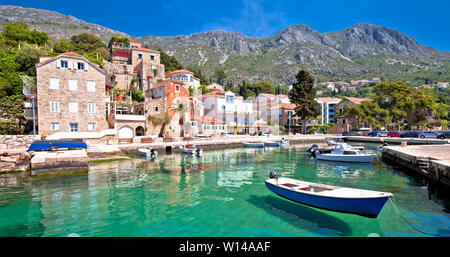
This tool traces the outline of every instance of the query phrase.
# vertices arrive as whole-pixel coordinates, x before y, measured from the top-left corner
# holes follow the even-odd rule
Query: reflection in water
[[[278,197],[268,196],[256,196],[252,195],[247,201],[271,214],[281,218],[286,221],[296,226],[314,233],[321,233],[321,231],[326,231],[325,235],[349,236],[352,234],[352,230],[350,226],[338,218],[328,215],[315,208],[313,208],[292,202]]]
[[[369,219],[349,214],[341,214],[296,204],[276,196],[265,187],[264,182],[272,170],[284,176],[313,182],[391,192],[395,195],[398,207],[416,226],[428,231],[446,232],[450,224],[442,203],[437,201],[428,201],[428,188],[418,183],[412,183],[409,176],[381,165],[370,165],[338,163],[325,163],[313,161],[305,151],[293,145],[289,149],[269,148],[264,149],[237,148],[204,152],[201,157],[179,154],[160,154],[156,160],[149,160],[137,155],[130,160],[91,164],[88,174],[41,178],[23,178],[14,176],[1,180],[14,182],[6,185],[0,185],[0,236],[66,236],[70,235],[91,236],[364,236],[373,233],[383,236],[418,236],[395,213],[389,205],[384,208],[377,219]]]

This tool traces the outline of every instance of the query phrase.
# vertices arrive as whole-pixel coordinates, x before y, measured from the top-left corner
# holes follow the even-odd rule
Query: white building
[[[189,88],[198,89],[198,88],[200,85],[200,79],[194,77],[194,73],[188,70],[178,70],[174,71],[166,73],[166,78],[169,78],[181,81]]]
[[[335,106],[342,100],[338,98],[326,97],[322,97],[320,98],[316,98],[316,102],[318,103],[318,109],[320,110],[321,114],[321,123],[322,125],[327,124],[333,124],[334,122]]]
[[[214,91],[203,95],[204,112],[204,116],[225,122],[226,125],[229,131],[240,133],[250,133],[255,120],[253,108],[253,103],[250,101],[244,101],[243,97],[236,95],[230,91],[225,92],[221,91]]]

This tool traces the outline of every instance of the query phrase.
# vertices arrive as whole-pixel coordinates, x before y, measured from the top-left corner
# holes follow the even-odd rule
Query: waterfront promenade
[[[405,167],[421,175],[450,187],[450,144],[446,144],[444,145],[420,145],[388,146],[382,147],[382,155],[383,159]]]

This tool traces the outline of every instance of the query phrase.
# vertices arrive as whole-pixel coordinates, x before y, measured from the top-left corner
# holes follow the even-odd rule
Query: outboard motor
[[[378,148],[381,149],[385,146],[388,146],[388,144],[389,143],[385,142]]]
[[[270,179],[277,178],[278,178],[278,174],[274,171],[271,171],[269,175]]]
[[[153,149],[151,149],[150,153],[150,157],[153,159],[157,158],[156,157],[155,150]]]
[[[317,148],[319,146],[317,144],[313,144],[310,148],[306,149],[308,150],[306,151],[311,153],[313,148]]]

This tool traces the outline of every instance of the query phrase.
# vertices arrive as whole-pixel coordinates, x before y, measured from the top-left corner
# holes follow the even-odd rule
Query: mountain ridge
[[[189,35],[133,37],[125,33],[117,31],[92,23],[88,23],[69,15],[65,15],[52,11],[14,6],[0,6],[0,25],[13,21],[25,21],[32,28],[47,32],[52,40],[68,39],[73,35],[85,32],[96,34],[107,43],[112,35],[129,37],[140,41],[147,47],[164,49],[168,53],[176,56],[185,67],[201,68],[203,75],[212,76],[217,68],[223,68],[227,73],[229,79],[236,83],[245,80],[253,81],[266,80],[276,84],[292,84],[293,75],[300,69],[307,69],[320,79],[357,77],[366,75],[405,76],[409,73],[448,70],[450,59],[450,53],[419,44],[416,39],[396,30],[368,23],[359,23],[339,31],[320,33],[305,24],[293,24],[269,37],[251,37],[239,32],[220,30],[193,33]]]

